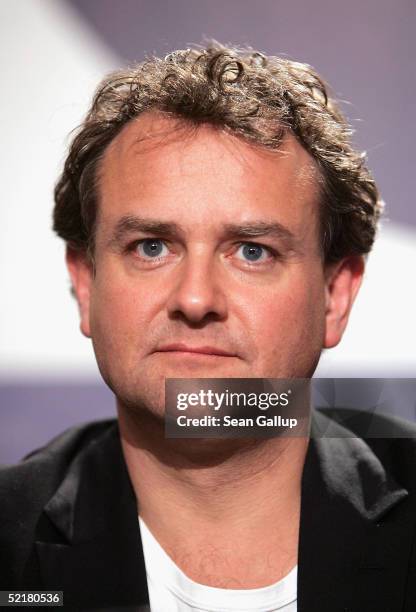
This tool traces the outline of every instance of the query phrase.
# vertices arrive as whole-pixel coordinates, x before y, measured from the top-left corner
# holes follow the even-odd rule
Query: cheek
[[[314,283],[307,277],[303,277],[297,282],[284,287],[280,287],[257,296],[255,307],[247,309],[247,320],[252,336],[260,341],[261,347],[259,353],[263,355],[265,360],[271,360],[280,361],[304,355],[306,360],[321,351],[325,329],[325,295],[323,281],[318,277]]]
[[[141,346],[141,338],[144,334],[147,326],[148,312],[151,306],[149,300],[150,296],[146,295],[140,290],[140,286],[128,284],[121,279],[117,282],[113,275],[111,283],[97,276],[91,296],[90,317],[91,334],[95,349],[102,354],[106,353],[111,354],[113,358],[125,358],[131,350]]]

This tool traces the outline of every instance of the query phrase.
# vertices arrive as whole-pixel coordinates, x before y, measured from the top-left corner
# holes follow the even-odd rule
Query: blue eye
[[[136,249],[138,253],[141,257],[148,258],[152,258],[156,259],[165,255],[164,248],[167,252],[166,246],[161,239],[144,239],[138,243]]]
[[[263,246],[253,243],[243,243],[238,249],[237,253],[241,253],[246,261],[253,262],[265,261],[270,255],[270,251]]]

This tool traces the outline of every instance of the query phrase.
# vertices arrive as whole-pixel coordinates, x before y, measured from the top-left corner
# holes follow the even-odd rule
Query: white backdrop
[[[64,266],[64,247],[51,231],[52,192],[64,155],[69,133],[82,119],[95,87],[102,76],[122,63],[66,4],[50,0],[3,0],[0,4],[0,40],[2,81],[0,166],[2,203],[0,209],[0,377],[3,381],[66,379],[97,379],[98,375],[90,342],[79,333],[76,306],[69,293],[69,282]],[[414,268],[416,260],[416,232],[412,229],[385,222],[374,251],[369,260],[367,275],[347,332],[340,346],[324,354],[318,372],[322,376],[412,376],[416,370],[416,327],[414,323],[416,308],[416,288]]]

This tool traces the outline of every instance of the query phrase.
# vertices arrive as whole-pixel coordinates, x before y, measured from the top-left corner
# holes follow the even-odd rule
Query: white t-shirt
[[[186,576],[167,554],[154,537],[140,516],[139,520],[149,593],[151,612],[297,612],[297,565],[293,568],[289,574],[279,581],[269,586],[261,588],[242,590],[215,588],[197,583]]]

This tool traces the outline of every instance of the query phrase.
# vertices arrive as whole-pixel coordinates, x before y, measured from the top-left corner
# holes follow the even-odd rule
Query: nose
[[[194,324],[202,323],[209,319],[218,321],[227,318],[227,303],[225,294],[222,287],[219,273],[215,268],[215,263],[207,253],[188,254],[177,272],[177,279],[168,299],[168,312],[171,317],[181,317]]]

